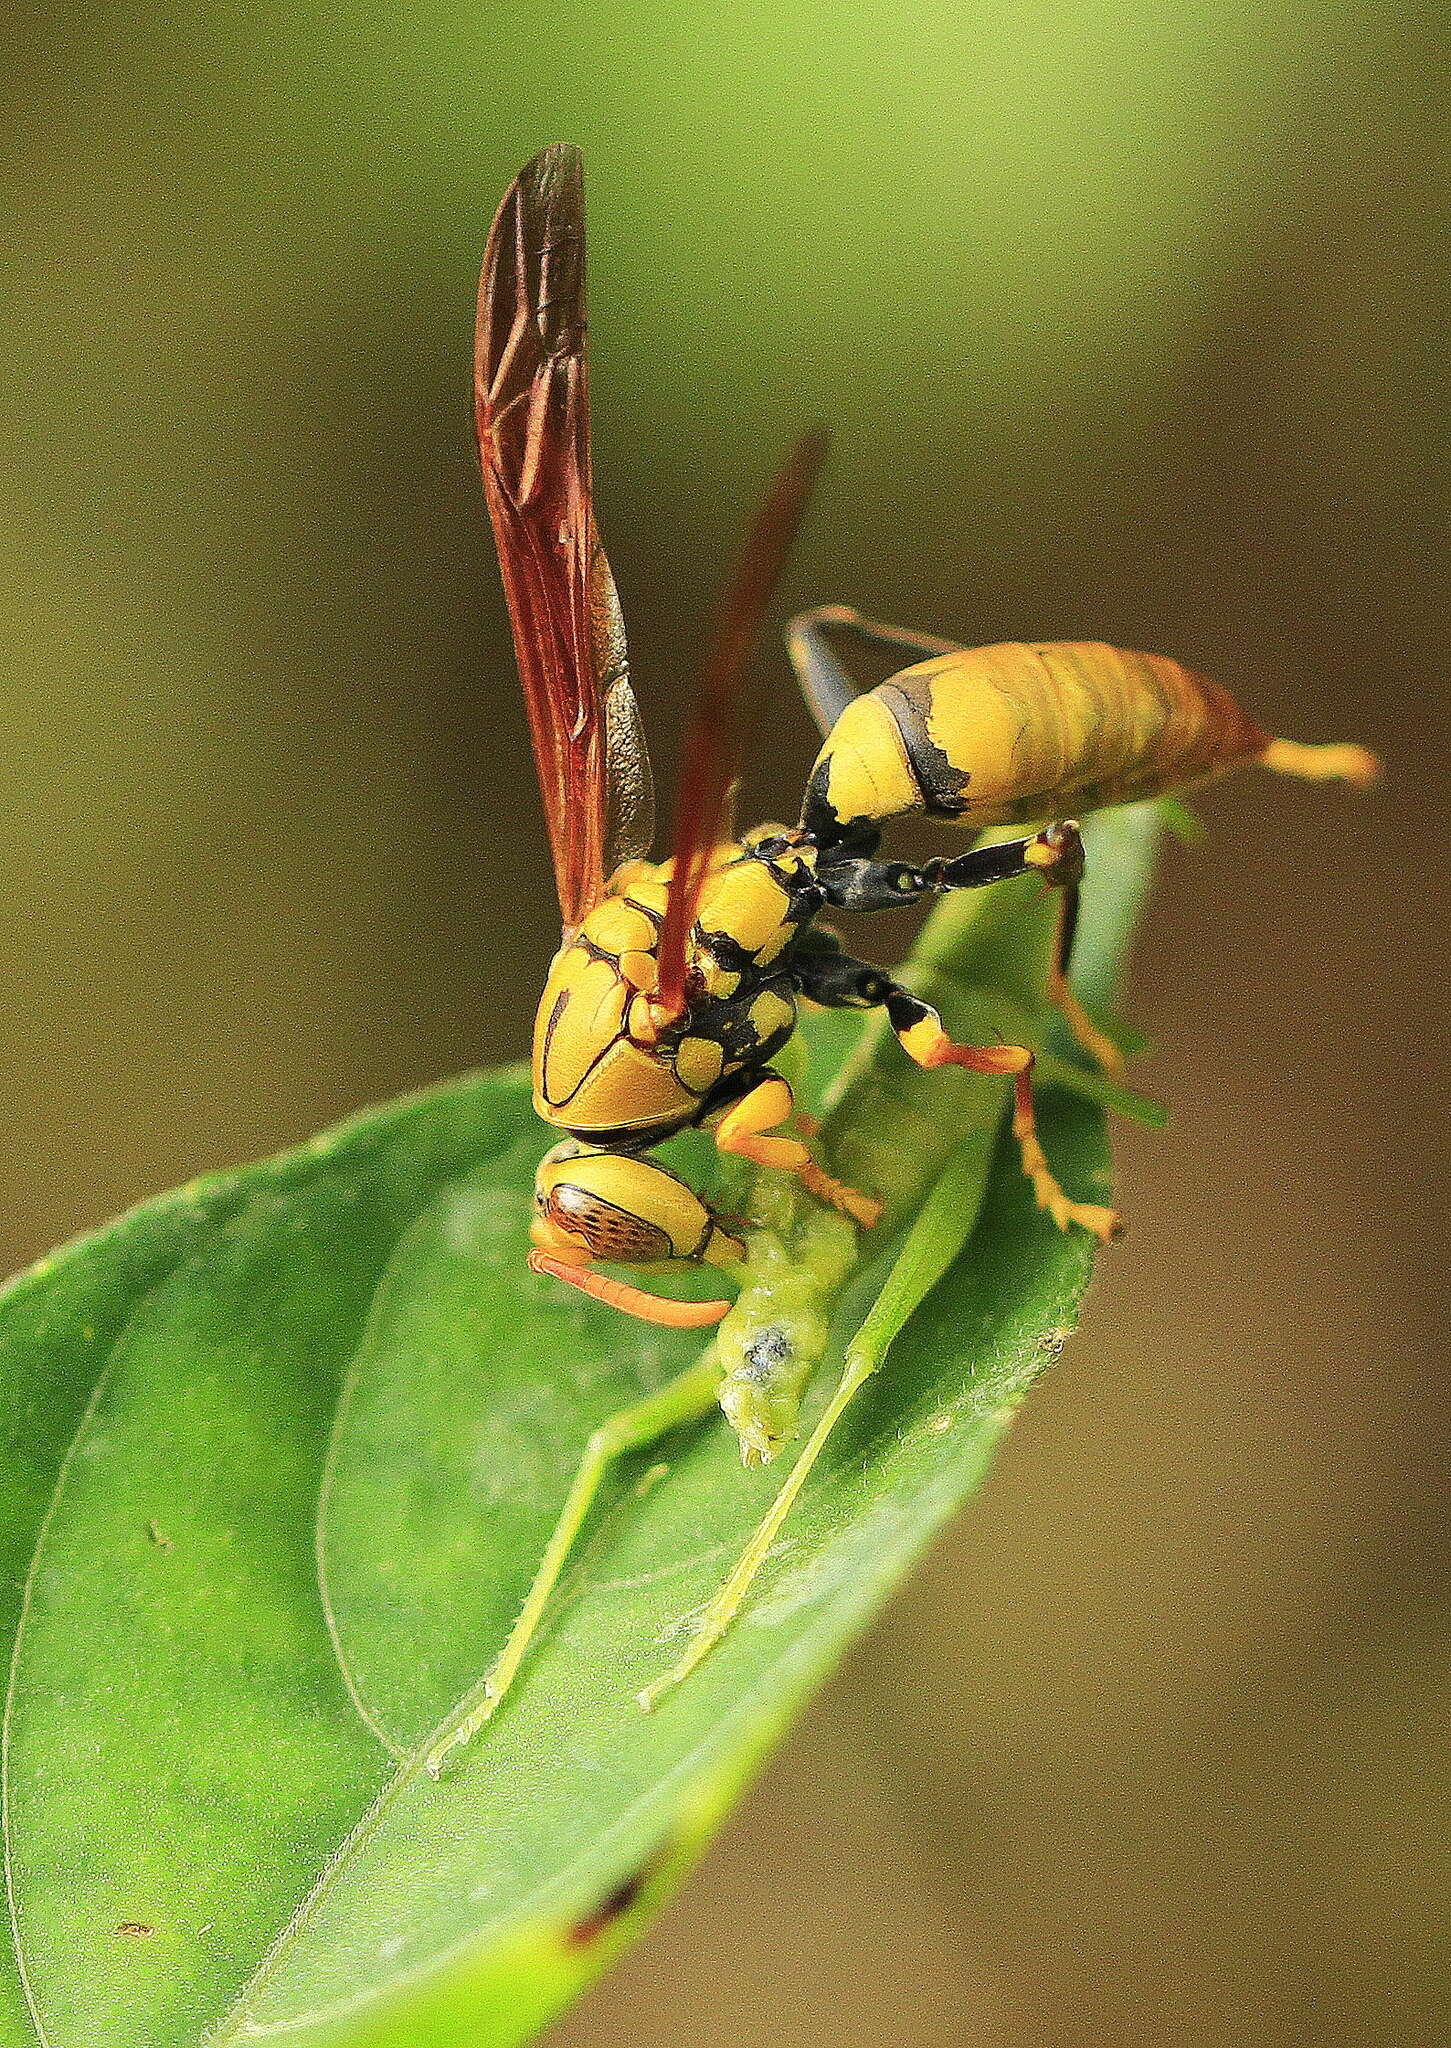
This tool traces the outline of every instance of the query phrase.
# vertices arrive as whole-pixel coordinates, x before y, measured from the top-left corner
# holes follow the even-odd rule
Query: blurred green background
[[[830,420],[835,452],[786,600],[836,599],[961,638],[1099,637],[1171,652],[1230,683],[1272,730],[1381,747],[1392,780],[1371,802],[1246,777],[1204,798],[1207,844],[1173,854],[1140,952],[1134,1013],[1156,1036],[1143,1079],[1176,1104],[1169,1135],[1121,1134],[1128,1243],[1105,1260],[1083,1334],[1029,1407],[990,1487],[809,1718],[658,1933],[556,2033],[571,2048],[678,2044],[1428,2044],[1443,2041],[1447,1819],[1444,1239],[1444,582],[1436,587],[1446,425],[1442,61],[1433,9],[1294,1],[753,5],[114,6],[14,14],[4,122],[10,481],[5,500],[4,1113],[0,1235],[10,1265],[166,1183],[291,1142],[362,1103],[473,1063],[521,1055],[556,923],[521,711],[470,441],[467,376],[474,281],[490,214],[510,175],[546,141],[578,140],[590,173],[597,484],[645,709],[665,779],[705,613],[748,500],[801,423]],[[782,679],[760,749],[757,813],[790,812],[815,743]]]

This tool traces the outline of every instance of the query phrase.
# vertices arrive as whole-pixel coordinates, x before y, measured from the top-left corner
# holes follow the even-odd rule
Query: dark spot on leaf
[[[566,1939],[570,1947],[588,1947],[635,1903],[652,1873],[648,1866],[621,1882],[599,1905],[593,1912],[574,1924],[567,1932]]]
[[[114,1931],[115,1935],[136,1938],[150,1937],[154,1931],[150,1925],[143,1923],[131,1921],[123,1921],[117,1925]]]

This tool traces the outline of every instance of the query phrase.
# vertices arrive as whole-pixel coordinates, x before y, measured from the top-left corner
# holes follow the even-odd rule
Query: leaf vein
[[[362,1686],[346,1648],[331,1589],[327,1549],[328,1513],[344,1429],[360,1376],[362,1362],[389,1277],[412,1233],[406,1229],[401,1234],[375,1285],[361,1332],[340,1383],[321,1472],[314,1522],[314,1549],[315,1571],[323,1616],[333,1655],[350,1702],[363,1724],[397,1763],[407,1762],[408,1753],[391,1735],[365,1699]]]
[[[222,2023],[229,2030],[207,2036],[207,2048],[222,2048],[229,2042],[277,2037],[334,2021],[392,1996],[400,1989],[440,1971],[510,1922],[526,1920],[542,1903],[566,1889],[578,1870],[644,1815],[661,1806],[715,1747],[729,1751],[728,1737],[742,1724],[763,1730],[757,1741],[763,1750],[790,1719],[788,1687],[795,1665],[809,1666],[825,1641],[829,1649],[837,1606],[851,1607],[864,1596],[854,1581],[828,1595],[811,1624],[786,1645],[779,1656],[765,1665],[732,1710],[718,1718],[689,1752],[575,1856],[526,1893],[437,1952],[358,1992],[280,2021],[260,2023],[246,2019],[246,2009],[281,1962],[286,1944],[299,1932],[349,1858],[375,1830],[394,1801],[421,1772],[424,1760],[453,1714],[441,1721],[418,1753],[384,1788],[331,1858],[315,1886]],[[904,1530],[879,1549],[878,1555],[911,1556],[922,1546],[922,1531]],[[937,1522],[945,1519],[955,1505],[955,1489],[945,1489],[934,1506]],[[763,1697],[773,1702],[772,1713],[763,1719],[758,1701]],[[1000,1432],[986,1428],[985,1446]]]
[[[3,1718],[0,1722],[0,1837],[3,1853],[7,1913],[20,1983],[36,2038],[43,2048],[50,2048],[51,2039],[42,2020],[26,1956],[17,1888],[18,1870],[12,1820],[13,1773],[12,1735],[24,1641],[38,1572],[72,1464],[95,1415],[128,1332],[156,1289],[155,1285],[142,1296],[112,1340],[73,1435],[59,1463],[37,1533],[23,1587],[9,1666]]]

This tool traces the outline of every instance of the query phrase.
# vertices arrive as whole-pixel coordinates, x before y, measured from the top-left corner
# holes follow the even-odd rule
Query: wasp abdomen
[[[1244,713],[1227,690],[1168,658],[1091,643],[1005,643],[931,658],[899,673],[846,707],[823,747],[808,785],[805,824],[821,836],[916,812],[982,826],[1053,817],[1165,793],[1264,752],[1270,738]]]

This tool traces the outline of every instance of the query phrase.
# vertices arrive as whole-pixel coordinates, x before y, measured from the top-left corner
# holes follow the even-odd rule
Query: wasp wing
[[[749,687],[748,663],[767,607],[787,561],[828,446],[825,432],[819,429],[801,438],[770,486],[750,528],[722,604],[684,738],[671,851],[674,864],[659,946],[659,1005],[667,1015],[678,1015],[685,1005],[685,981],[689,936],[715,847],[730,834],[734,790],[754,722],[759,690]]]
[[[506,193],[490,231],[479,289],[474,375],[476,421],[484,480],[524,691],[564,924],[575,927],[602,893],[615,861],[648,848],[653,828],[649,766],[629,678],[620,605],[593,518],[586,351],[584,200],[581,155],[573,146],[555,145],[527,164]]]
[[[603,708],[606,786],[603,876],[606,880],[621,863],[648,855],[655,833],[653,777],[643,728],[629,672],[624,625],[617,593],[606,556],[592,524],[594,543],[591,573],[591,646],[599,700]]]

